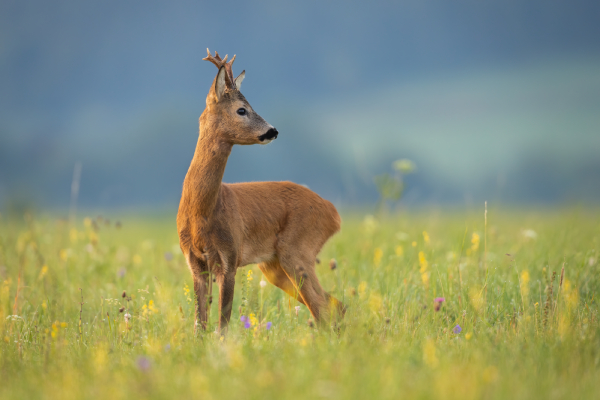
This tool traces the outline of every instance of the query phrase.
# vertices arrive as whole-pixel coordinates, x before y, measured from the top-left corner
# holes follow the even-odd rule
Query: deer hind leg
[[[281,289],[291,297],[306,305],[295,286],[289,278],[281,266],[278,259],[276,259],[258,264],[259,269],[262,271],[267,281]]]
[[[190,251],[186,256],[187,263],[192,273],[194,284],[194,289],[196,297],[196,311],[195,332],[199,327],[203,330],[206,329],[208,317],[208,309],[210,306],[209,281],[209,272],[208,267],[205,261],[198,258]]]
[[[309,309],[316,322],[323,324],[329,323],[335,318],[342,318],[345,311],[344,305],[338,300],[323,290],[316,275],[314,259],[302,261],[302,257],[294,257],[284,254],[280,255],[282,268],[300,295],[304,303]]]
[[[227,328],[230,320],[234,295],[235,277],[235,270],[233,273],[229,272],[224,274],[220,274],[217,276],[217,280],[219,287],[219,313],[220,317],[219,322],[219,328],[222,334],[226,333]]]

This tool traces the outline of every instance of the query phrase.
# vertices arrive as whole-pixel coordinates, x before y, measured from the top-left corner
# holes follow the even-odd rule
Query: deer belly
[[[242,250],[242,258],[240,266],[244,266],[250,264],[256,264],[272,260],[275,256],[275,251],[274,246],[267,244],[261,243],[251,246],[245,245]]]

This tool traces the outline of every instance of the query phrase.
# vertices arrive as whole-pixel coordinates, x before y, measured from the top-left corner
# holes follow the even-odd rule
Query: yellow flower
[[[254,326],[257,326],[258,324],[258,320],[255,315],[256,314],[251,313],[248,318],[249,318],[250,323]]]
[[[365,281],[363,281],[359,284],[358,289],[359,297],[362,299],[365,295],[367,287],[367,282]]]
[[[465,334],[465,338],[466,340],[470,340],[472,336],[472,333],[468,332],[470,333]]]
[[[428,244],[430,243],[430,238],[427,232],[425,231],[423,231],[423,235],[424,241],[427,245]]]
[[[416,247],[417,246],[417,242],[415,241],[414,241],[411,243],[412,247]]]
[[[474,252],[478,250],[480,239],[479,235],[477,233],[473,233],[472,235],[471,244],[472,242],[471,250]]]
[[[425,257],[425,255],[423,251],[420,251],[418,255],[420,268],[420,272],[423,273],[427,271],[428,267],[428,263]]]
[[[135,254],[132,259],[133,263],[136,264],[140,264],[142,263],[142,259],[140,255],[136,254]]]
[[[530,276],[527,270],[525,270],[521,273],[520,280],[520,284],[521,292],[523,297],[527,297],[529,293],[529,288],[528,284],[530,279]]]
[[[376,267],[380,265],[383,254],[383,253],[382,249],[378,247],[378,248],[375,249],[373,261]]]
[[[68,250],[70,249],[61,249],[59,253],[59,256],[62,261],[66,261],[68,259],[70,251]]]
[[[253,280],[252,273],[253,275],[253,271],[250,269],[249,268],[247,275],[247,281],[249,282]]]
[[[395,254],[398,256],[402,256],[403,254],[403,247],[401,245],[397,245],[399,246],[396,246],[395,250]]]
[[[46,265],[44,265],[41,270],[39,275],[38,280],[44,279],[42,278],[47,274],[48,270],[48,266]]]
[[[428,263],[425,257],[424,251],[420,251],[418,255],[419,259],[420,269],[419,271],[421,275],[422,281],[425,286],[427,286],[429,281],[428,267]]]
[[[91,218],[87,217],[83,220],[84,225],[86,228],[90,228],[92,226],[92,222]]]

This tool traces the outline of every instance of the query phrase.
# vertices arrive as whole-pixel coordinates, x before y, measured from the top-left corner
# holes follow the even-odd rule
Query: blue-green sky
[[[296,2],[274,1],[245,2],[73,1],[5,1],[0,6],[0,205],[28,201],[40,206],[67,207],[74,163],[82,161],[81,202],[86,207],[155,206],[176,207],[183,179],[196,144],[199,117],[216,68],[203,60],[206,48],[237,56],[233,72],[247,71],[242,91],[256,110],[280,130],[279,138],[270,145],[234,149],[226,171],[225,181],[290,180],[305,184],[336,203],[350,205],[371,203],[378,197],[371,177],[388,170],[393,159],[411,158],[420,170],[408,178],[405,202],[412,204],[445,204],[488,200],[507,203],[599,202],[600,193],[600,3],[591,1],[502,1]]]

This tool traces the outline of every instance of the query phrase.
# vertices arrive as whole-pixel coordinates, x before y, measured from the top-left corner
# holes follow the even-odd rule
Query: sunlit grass
[[[260,270],[254,265],[238,271],[232,323],[226,339],[216,334],[217,300],[213,304],[208,332],[195,336],[193,327],[194,299],[190,273],[178,248],[174,217],[121,217],[120,226],[104,218],[86,218],[73,228],[66,221],[46,216],[0,217],[0,398],[211,398],[523,398],[589,398],[597,396],[600,379],[600,338],[598,315],[600,217],[596,210],[571,210],[532,212],[491,210],[486,227],[483,213],[460,213],[435,210],[376,217],[354,214],[344,216],[343,230],[324,247],[317,269],[323,287],[349,306],[344,322],[331,331],[310,326],[311,315],[274,286],[264,284]]]

